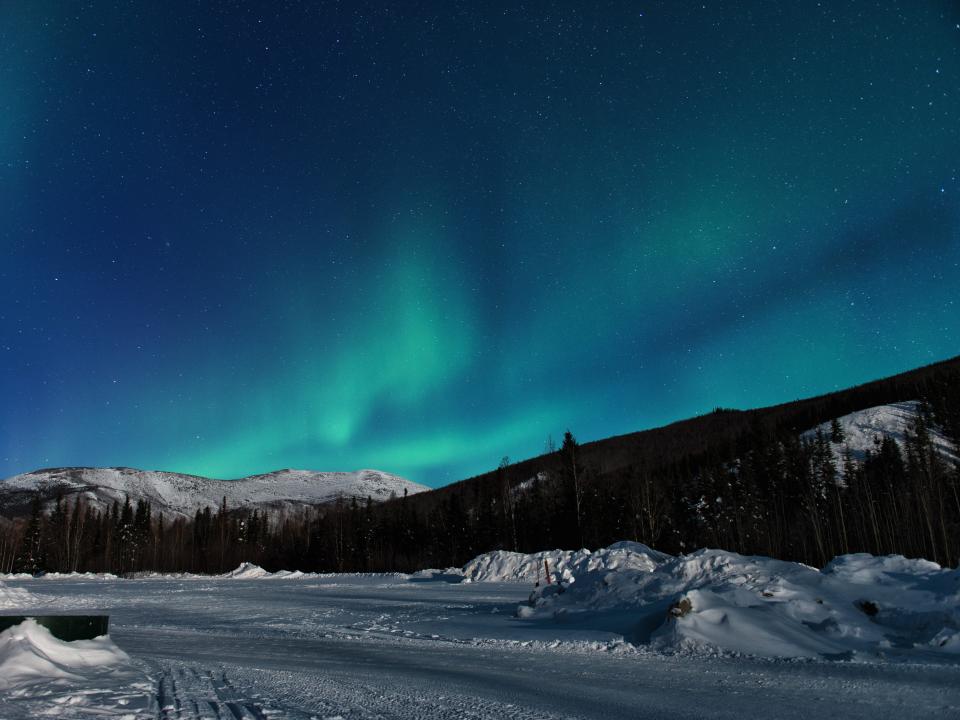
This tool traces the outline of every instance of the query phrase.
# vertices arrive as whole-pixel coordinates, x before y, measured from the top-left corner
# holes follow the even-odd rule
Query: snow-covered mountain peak
[[[103,510],[116,501],[123,503],[128,496],[133,504],[142,499],[150,502],[154,511],[170,516],[189,517],[204,507],[218,508],[225,498],[228,507],[292,510],[334,501],[339,498],[382,501],[398,496],[426,491],[427,487],[385,472],[366,469],[353,472],[321,472],[309,470],[285,469],[235,480],[219,480],[184,474],[119,467],[103,468],[71,467],[40,470],[15,476],[0,482],[0,513],[9,515],[22,514],[36,493],[40,493],[49,506],[60,493],[67,501],[79,496],[90,506]]]

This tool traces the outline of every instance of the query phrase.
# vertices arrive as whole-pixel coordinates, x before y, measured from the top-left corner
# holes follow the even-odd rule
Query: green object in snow
[[[0,632],[17,625],[28,619],[32,619],[42,626],[47,628],[53,636],[63,641],[87,640],[108,634],[109,615],[53,615],[51,616],[0,616]]]

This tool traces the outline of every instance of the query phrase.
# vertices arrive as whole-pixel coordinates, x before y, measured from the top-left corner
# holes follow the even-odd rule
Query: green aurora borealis
[[[121,465],[233,477],[285,467],[340,469],[375,467],[435,486],[493,468],[504,454],[517,459],[537,454],[568,427],[583,441],[641,429],[720,407],[753,407],[826,392],[960,353],[960,15],[954,2],[931,2],[635,2],[538,4],[433,2],[388,3],[138,4],[43,2],[3,5],[0,17],[0,477],[48,465]]]

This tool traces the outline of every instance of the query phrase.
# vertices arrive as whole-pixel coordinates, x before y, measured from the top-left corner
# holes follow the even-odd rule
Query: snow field
[[[0,610],[12,609],[28,607],[35,607],[41,603],[42,599],[22,588],[11,588],[0,581]]]
[[[805,718],[812,712],[838,717],[960,717],[960,573],[924,560],[860,555],[841,556],[821,570],[799,564],[709,549],[674,558],[637,543],[623,542],[596,551],[494,552],[477,557],[463,568],[403,574],[308,574],[292,571],[269,572],[248,562],[221,576],[144,576],[134,579],[69,575],[0,583],[0,601],[12,609],[110,608],[112,637],[64,644],[30,621],[0,634],[0,719],[15,720],[57,714],[64,718],[121,717],[132,720],[370,718],[677,718],[765,716]],[[543,560],[560,583],[544,583]]]
[[[65,718],[116,717],[191,720],[195,718],[287,719],[332,718],[356,719],[553,718],[735,718],[750,717],[941,718],[960,714],[960,665],[940,651],[935,663],[873,658],[858,662],[788,661],[737,656],[698,645],[693,652],[668,652],[624,642],[622,628],[636,625],[637,607],[617,603],[578,614],[571,604],[565,613],[527,619],[513,617],[534,586],[526,582],[462,582],[462,575],[448,571],[400,575],[339,575],[283,577],[253,571],[254,578],[198,577],[123,579],[58,578],[47,581],[10,581],[14,587],[27,586],[51,610],[82,607],[110,612],[112,641],[129,655],[129,660],[71,680],[35,685],[15,699],[0,691],[0,719],[15,720],[53,715]],[[855,575],[870,587],[876,580],[900,582],[902,566],[886,563],[837,565],[836,576]],[[743,571],[721,561],[686,563],[688,581],[733,578]],[[592,586],[592,575],[656,575],[660,570],[592,570],[577,576],[561,597],[565,599]],[[939,593],[936,567],[906,568],[928,575],[924,592]],[[666,557],[657,568],[679,560]]]

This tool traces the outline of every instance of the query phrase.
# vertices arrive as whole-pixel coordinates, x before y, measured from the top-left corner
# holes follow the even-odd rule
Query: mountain
[[[947,435],[960,435],[960,355],[947,360],[828,394],[761,408],[746,410],[718,408],[711,412],[664,426],[586,442],[578,446],[578,462],[593,469],[596,476],[603,478],[639,469],[646,473],[655,473],[680,467],[694,469],[717,458],[735,459],[741,452],[744,438],[758,433],[789,434],[800,436],[822,424],[829,426],[831,420],[869,409],[923,399],[932,404],[935,413],[949,424]],[[527,481],[542,472],[549,472],[556,464],[555,452],[511,464],[506,472],[495,470],[446,486],[418,499],[418,505],[429,501],[438,494],[479,492],[478,486],[499,482],[503,474],[508,475],[512,486]]]
[[[35,494],[39,492],[47,508],[52,506],[58,494],[71,501],[79,496],[89,506],[99,510],[107,509],[116,501],[122,504],[128,496],[133,505],[140,499],[150,502],[154,514],[161,512],[168,518],[193,517],[197,510],[205,507],[218,508],[225,497],[229,508],[253,508],[276,510],[291,510],[328,503],[342,497],[384,501],[395,495],[422,493],[430,488],[390,474],[374,470],[362,470],[354,472],[323,472],[287,469],[235,480],[220,480],[191,475],[119,467],[107,468],[70,467],[39,470],[0,481],[0,515],[17,516],[27,512]]]
[[[854,460],[862,462],[868,452],[875,452],[884,437],[890,437],[896,441],[901,450],[905,450],[907,434],[918,418],[921,404],[917,399],[896,403],[881,405],[853,412],[835,419],[842,433],[842,440],[830,443],[836,465],[841,469],[847,452]],[[930,431],[932,441],[942,457],[949,462],[959,460],[957,450],[940,427],[932,427]],[[801,437],[812,441],[820,431],[828,440],[831,436],[833,419],[803,433]]]
[[[420,519],[422,526],[408,529],[411,537],[428,539],[430,545],[406,543],[383,559],[384,569],[454,566],[492,548],[532,552],[550,548],[600,547],[627,538],[676,555],[697,547],[720,547],[820,565],[845,552],[897,553],[954,565],[960,560],[960,420],[960,361],[959,357],[828,394],[753,410],[719,409],[662,427],[581,443],[567,437],[559,449],[413,497],[406,503],[385,503],[374,510],[375,519],[388,524],[400,517]],[[819,426],[828,432],[835,418],[844,432],[844,442],[831,444],[825,455],[810,440]],[[846,470],[839,461],[848,446],[856,462],[853,476],[836,482]],[[925,432],[918,452],[916,436],[906,448],[922,405]],[[889,441],[875,447],[875,438]]]

